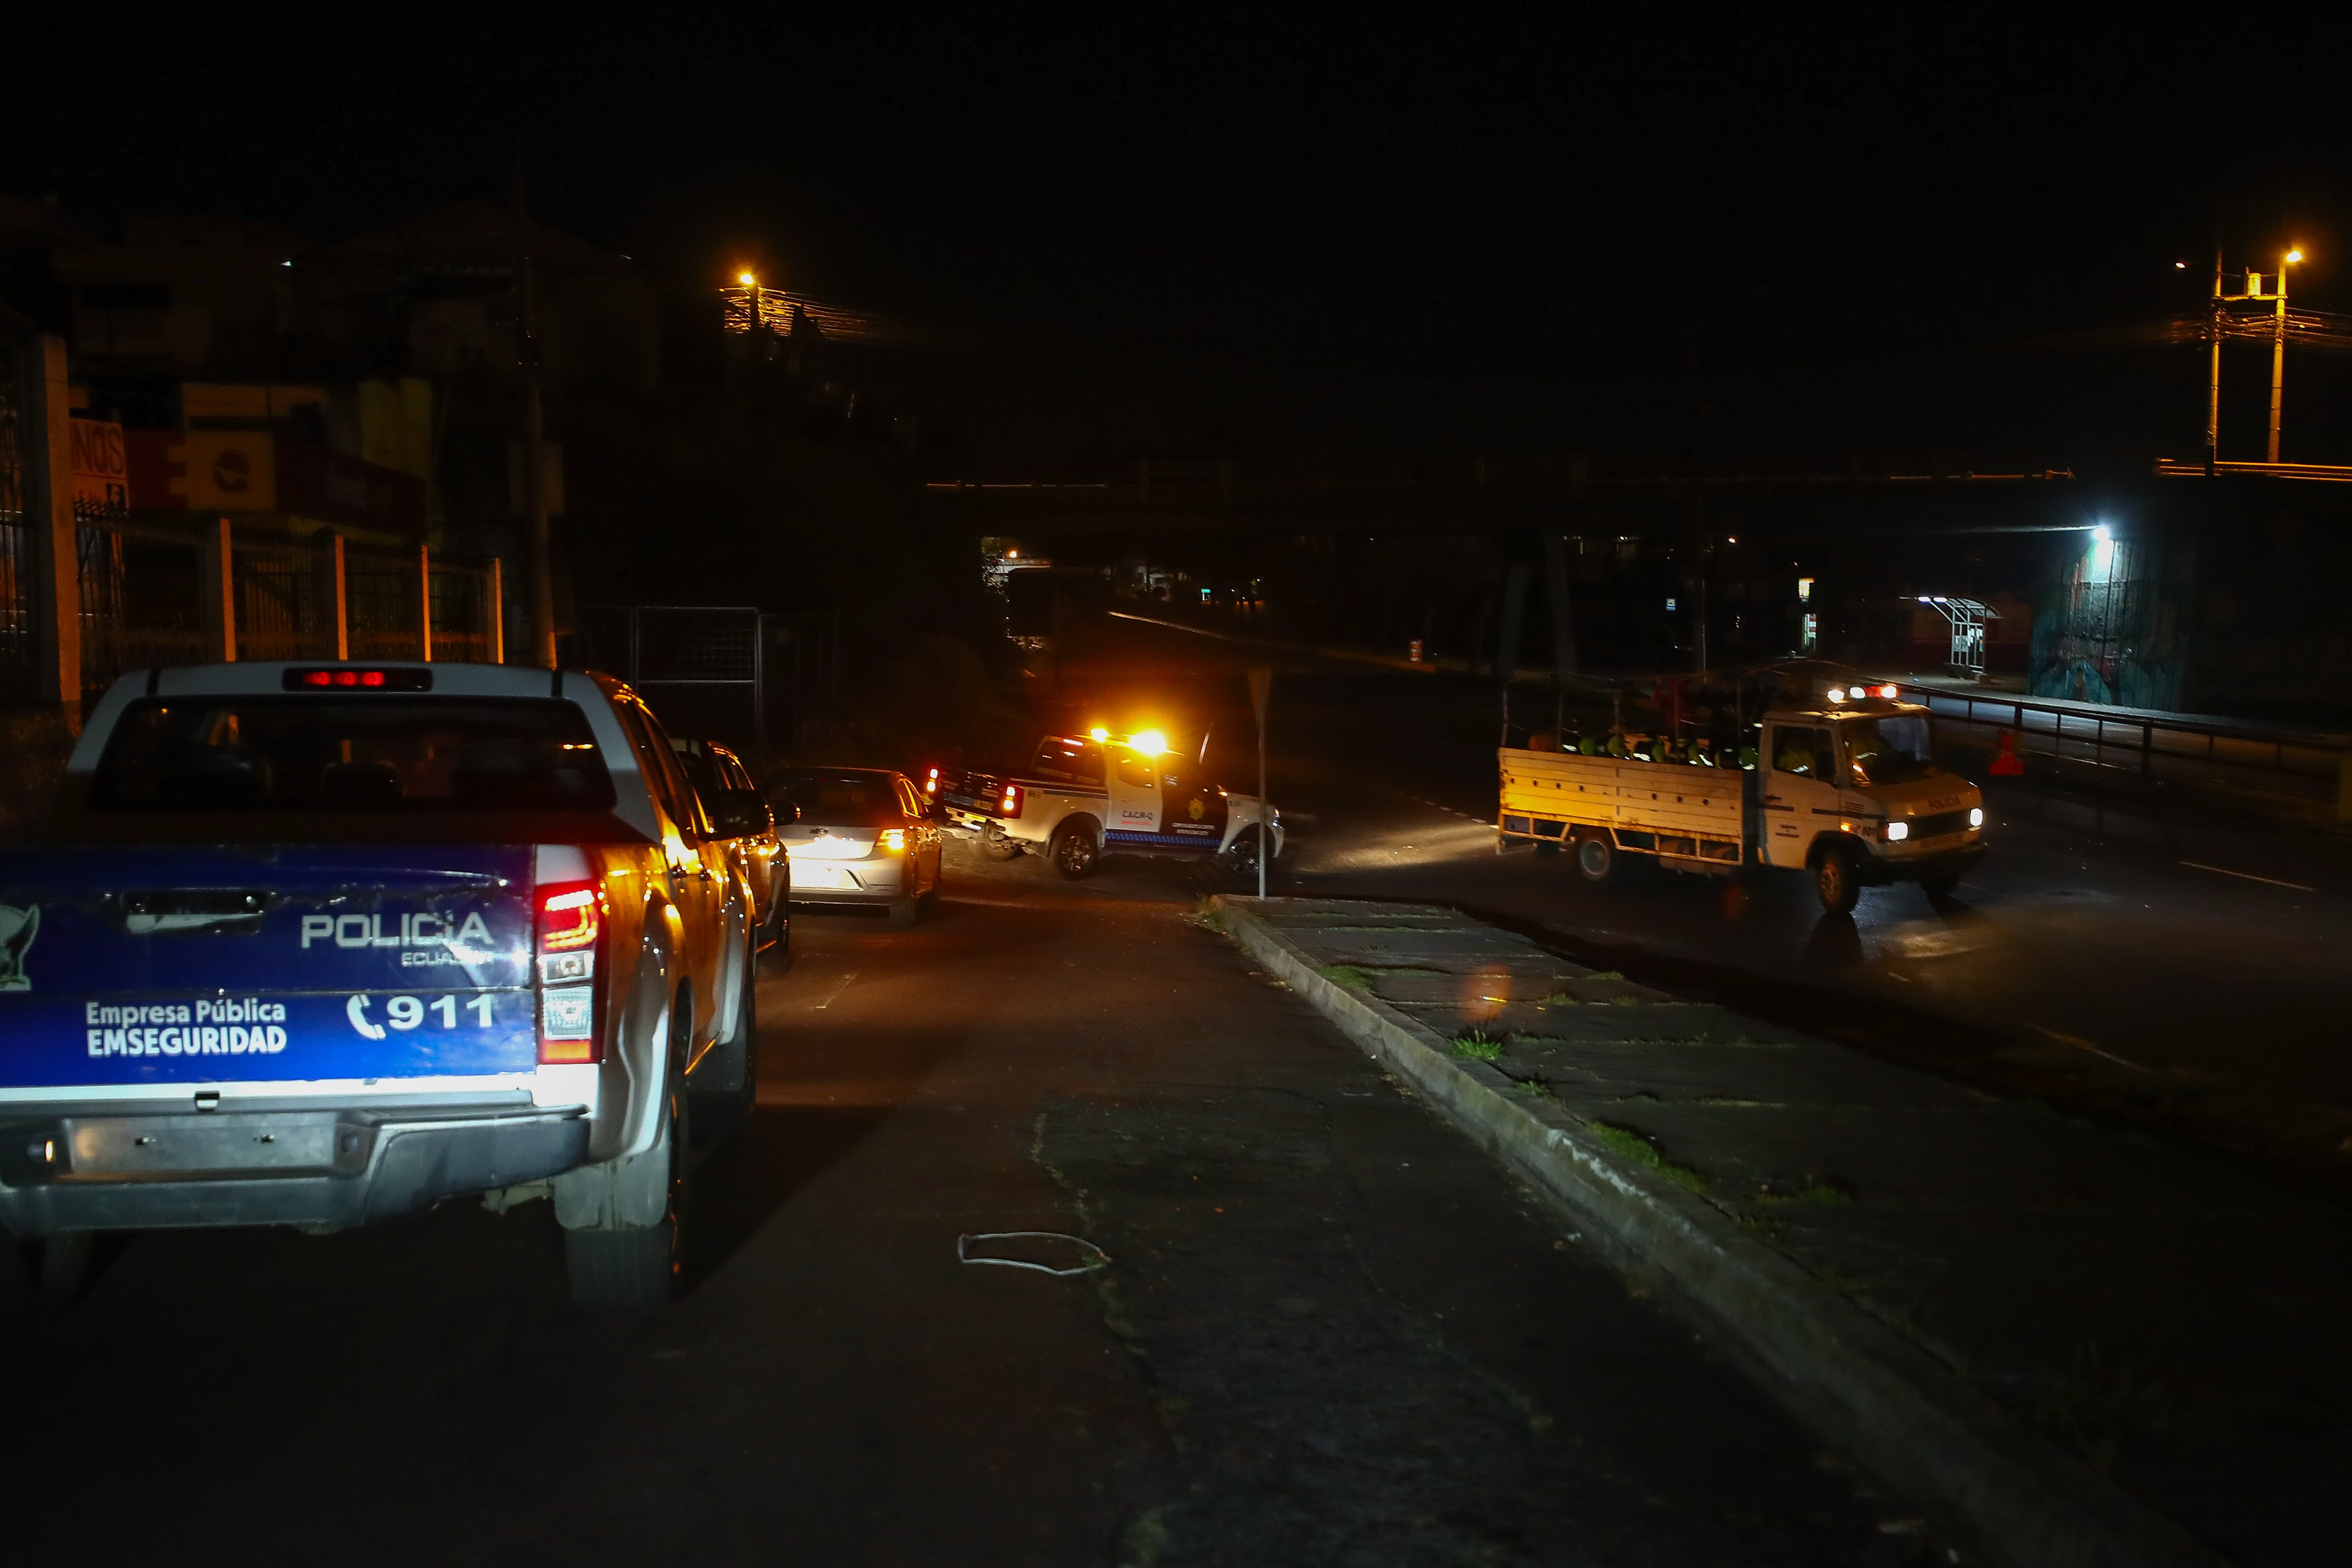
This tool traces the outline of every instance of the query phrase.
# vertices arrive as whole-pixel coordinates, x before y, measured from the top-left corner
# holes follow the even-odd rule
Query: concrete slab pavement
[[[1774,1311],[1816,1319],[1811,1364],[1779,1343],[1752,1346],[1796,1406],[1835,1427],[1839,1403],[1818,1398],[1822,1381],[1907,1365],[1926,1405],[1980,1397],[1990,1416],[1897,1433],[1932,1459],[1920,1480],[2021,1561],[2044,1561],[2053,1541],[2092,1561],[2196,1561],[2206,1548],[2257,1563],[2344,1560],[2333,1503],[2352,1479],[2352,1333],[2342,1328],[2352,1302],[2352,1225],[2336,1204],[2259,1166],[1906,1070],[1829,1043],[1591,974],[1569,960],[1433,905],[1228,899],[1221,903],[1254,956],[1303,965],[1297,983],[1372,1049],[1424,1052],[1422,1084],[1518,1164],[1581,1158],[1611,1178],[1561,1185],[1570,1202],[1646,1205],[1673,1235],[1649,1251],[1640,1225],[1629,1226],[1626,1261],[1669,1276],[1730,1338],[1764,1333]],[[2002,1455],[2053,1493],[2030,1508],[1998,1502]],[[1859,1322],[1897,1340],[1916,1359],[1868,1354]],[[2074,1510],[2084,1529],[2070,1536],[2041,1510]],[[1895,1481],[1904,1456],[1864,1453]],[[2031,1515],[2059,1535],[2015,1535]]]

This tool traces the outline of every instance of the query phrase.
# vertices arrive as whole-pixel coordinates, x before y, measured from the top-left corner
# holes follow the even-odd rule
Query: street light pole
[[[2300,249],[2291,248],[2283,256],[2274,294],[2273,357],[2266,462],[2274,465],[2280,461],[2280,439],[2283,392],[2284,345],[2286,322],[2287,266],[2302,259]]]

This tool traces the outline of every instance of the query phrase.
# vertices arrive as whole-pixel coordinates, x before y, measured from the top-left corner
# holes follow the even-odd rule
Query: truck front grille
[[[1938,837],[1964,831],[1969,827],[1969,808],[1964,807],[1957,810],[1910,818],[1911,837],[1915,840]]]

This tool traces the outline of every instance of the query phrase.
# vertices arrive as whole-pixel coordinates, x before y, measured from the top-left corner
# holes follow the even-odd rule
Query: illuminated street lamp
[[[2276,276],[2273,370],[2266,461],[2273,465],[2280,461],[2280,438],[2283,391],[2284,348],[2286,326],[2287,276],[2285,267],[2303,261],[2303,254],[2299,247],[2290,247],[2283,256],[2281,268]]]

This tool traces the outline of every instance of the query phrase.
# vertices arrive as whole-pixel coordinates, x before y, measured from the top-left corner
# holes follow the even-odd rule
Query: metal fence
[[[2015,752],[2029,766],[2105,784],[2158,786],[2225,798],[2301,817],[2336,817],[2352,805],[2347,795],[2347,736],[2219,718],[2092,705],[1901,683],[1905,698],[1929,707],[1937,742],[1993,750],[2004,731],[2013,733]]]
[[[22,700],[31,694],[37,679],[38,649],[32,589],[30,543],[22,510],[26,487],[17,398],[17,359],[15,346],[0,341],[0,700]]]
[[[320,580],[329,552],[298,542],[236,542],[232,550],[237,658],[247,661],[332,658],[335,655],[331,585]]]
[[[646,698],[672,734],[715,739],[740,746],[799,748],[833,700],[835,689],[834,620],[827,611],[772,616],[747,606],[583,606],[572,658],[621,678]]]
[[[349,656],[354,659],[381,660],[417,659],[425,656],[425,644],[420,620],[421,567],[415,553],[394,555],[352,551],[346,555],[346,596]]]
[[[94,699],[125,670],[206,661],[215,657],[206,639],[205,550],[217,545],[217,522],[180,524],[78,509],[84,700]],[[431,657],[436,662],[494,662],[502,648],[495,626],[499,574],[489,567],[426,560],[420,554],[346,550],[343,606],[348,656],[354,659],[414,660],[425,656],[425,628],[418,619],[430,571]],[[273,537],[235,536],[229,552],[236,658],[242,660],[326,659],[335,657],[332,543]]]
[[[503,640],[500,626],[503,573],[488,566],[473,566],[435,560],[429,567],[432,658],[436,662],[502,663]]]
[[[133,523],[114,516],[78,508],[77,548],[81,638],[81,681],[85,701],[97,697],[124,671],[151,666],[193,663],[204,659],[203,581],[198,537],[190,530]]]

